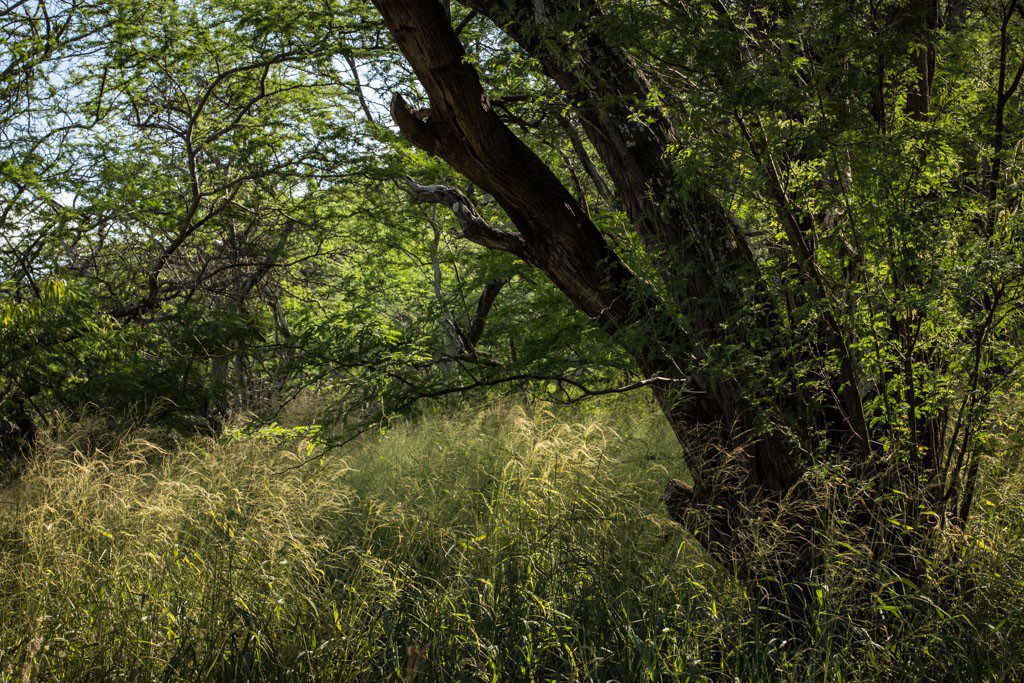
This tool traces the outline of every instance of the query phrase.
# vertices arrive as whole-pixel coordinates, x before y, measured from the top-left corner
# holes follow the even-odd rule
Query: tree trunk
[[[654,379],[653,392],[664,414],[686,448],[687,464],[695,482],[686,499],[694,514],[676,514],[719,559],[733,566],[742,563],[735,531],[745,517],[763,513],[766,502],[781,499],[801,478],[798,449],[775,432],[762,430],[758,412],[735,377],[714,375],[704,366],[704,333],[727,317],[721,301],[736,299],[736,276],[695,274],[691,293],[707,304],[707,315],[699,330],[685,329],[652,288],[629,269],[556,176],[495,114],[473,68],[469,64],[441,3],[436,0],[374,0],[388,27],[430,96],[431,108],[413,111],[401,97],[395,97],[391,112],[402,133],[416,146],[443,159],[497,200],[519,232],[501,233],[480,226],[478,242],[514,253],[543,271],[560,290],[625,349],[645,376]],[[716,235],[720,248],[743,251],[734,240]]]
[[[714,345],[744,343],[737,328],[752,327],[760,348],[749,349],[761,372],[779,371],[777,351],[788,348],[786,335],[753,256],[736,224],[709,190],[698,182],[684,182],[668,158],[675,134],[669,121],[655,108],[643,109],[645,123],[636,123],[633,110],[644,107],[649,86],[624,51],[606,42],[592,26],[601,16],[593,0],[527,2],[468,0],[465,4],[492,18],[538,60],[569,97],[635,228],[656,261],[670,293],[667,300],[629,269],[557,176],[496,116],[440,0],[374,0],[386,25],[429,95],[430,108],[414,110],[398,95],[392,101],[392,116],[404,136],[415,146],[438,157],[496,199],[517,230],[513,233],[494,229],[455,193],[442,199],[458,217],[467,238],[489,248],[511,252],[539,269],[627,352],[651,384],[654,397],[682,445],[693,486],[671,481],[664,497],[670,516],[688,529],[714,558],[744,582],[771,628],[785,637],[798,636],[812,610],[812,579],[821,560],[815,536],[831,508],[803,478],[812,447],[799,441],[799,419],[808,419],[828,432],[836,460],[868,476],[871,439],[864,415],[855,364],[842,329],[826,316],[827,332],[820,347],[808,343],[802,352],[824,364],[830,355],[838,358],[840,371],[827,379],[834,399],[814,406],[799,394],[759,394],[750,371],[721,366],[707,354]],[[812,255],[798,251],[794,253],[811,284],[817,275]],[[809,296],[828,297],[811,286]],[[889,518],[875,515],[873,525]]]
[[[790,343],[780,322],[783,303],[770,300],[766,283],[742,232],[697,171],[689,170],[684,177],[671,161],[671,150],[680,137],[661,107],[651,105],[651,84],[624,49],[607,39],[600,28],[608,22],[595,0],[509,0],[500,4],[486,0],[462,0],[463,4],[489,17],[540,63],[546,74],[562,88],[612,179],[618,195],[688,325],[687,330],[697,345],[730,344],[749,345],[751,337],[757,338],[755,353],[784,348]],[[791,415],[789,428],[799,432],[801,420],[818,425],[830,436],[833,448],[855,461],[868,453],[870,437],[859,390],[856,367],[844,334],[832,318],[823,331],[827,351],[837,355],[843,371],[825,380],[830,384],[821,409],[803,404],[820,403],[797,396],[769,397],[778,415]],[[782,367],[769,365],[761,372],[781,373]],[[807,264],[814,260],[801,236]],[[734,335],[753,329],[758,333],[741,338]],[[757,378],[749,375],[739,381],[752,385]]]

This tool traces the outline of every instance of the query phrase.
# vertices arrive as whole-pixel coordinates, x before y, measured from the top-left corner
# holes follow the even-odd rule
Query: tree
[[[0,161],[0,418],[4,450],[18,452],[53,411],[86,412],[92,402],[123,415],[139,403],[187,427],[213,429],[238,410],[268,417],[300,392],[333,395],[343,423],[358,429],[430,399],[512,383],[538,387],[556,401],[648,387],[679,439],[690,479],[667,487],[668,511],[790,628],[806,620],[827,534],[837,529],[870,550],[879,576],[894,575],[907,587],[921,582],[943,529],[966,527],[986,461],[997,453],[1002,399],[1019,386],[1022,270],[1018,149],[1024,64],[1024,10],[1018,1],[637,0],[475,0],[341,1],[299,6],[232,0],[135,0],[96,4],[51,0],[0,10],[0,128],[5,144]]]
[[[497,202],[516,230],[494,227],[462,192],[421,186],[417,191],[451,207],[467,240],[508,253],[538,269],[630,355],[683,445],[693,484],[668,483],[667,508],[719,562],[734,569],[771,613],[796,630],[809,611],[813,575],[820,560],[814,536],[836,519],[863,535],[880,565],[911,582],[921,578],[932,527],[966,523],[977,484],[992,398],[1015,381],[1013,339],[1021,282],[1017,191],[1008,182],[1007,116],[1018,119],[1023,9],[1016,2],[977,2],[967,8],[930,1],[859,3],[726,2],[601,4],[594,0],[466,0],[461,21],[439,0],[373,0],[385,25],[422,85],[430,106],[416,109],[399,93],[392,99],[392,119],[410,143],[445,162]],[[489,95],[459,33],[479,16],[490,20],[559,91],[567,110],[578,120],[656,277],[640,276],[555,172],[514,131]],[[822,503],[813,482],[825,466],[843,474],[844,492]],[[773,527],[776,543],[767,562],[755,555],[755,528]],[[717,174],[700,156],[735,172]],[[969,48],[985,55],[967,68]],[[981,121],[986,132],[976,136],[967,128]],[[964,99],[972,87],[986,94]]]
[[[344,18],[316,9],[262,8],[229,2],[190,4],[147,1],[85,5],[74,0],[15,4],[0,13],[0,37],[6,50],[0,66],[0,129],[6,143],[0,165],[0,292],[6,314],[0,321],[0,334],[8,341],[0,355],[0,424],[8,424],[18,452],[55,410],[76,414],[93,406],[118,414],[155,411],[165,417],[182,417],[185,424],[216,428],[230,411],[261,408],[278,389],[289,349],[280,338],[282,272],[339,247],[325,244],[342,209],[335,202],[348,173],[351,107],[342,107],[344,87],[329,64],[328,39],[344,33]],[[275,379],[252,378],[253,364]]]

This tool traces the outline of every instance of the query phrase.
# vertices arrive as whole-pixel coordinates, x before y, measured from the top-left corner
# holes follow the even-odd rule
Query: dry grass
[[[864,568],[854,552],[838,548],[822,582],[816,641],[787,653],[759,636],[744,597],[727,577],[708,564],[659,507],[665,477],[682,469],[677,445],[645,406],[618,400],[580,412],[556,415],[507,404],[475,412],[423,419],[329,457],[308,462],[313,446],[289,430],[161,445],[139,433],[103,445],[70,427],[43,443],[30,468],[0,496],[0,675],[2,680],[616,680],[792,679],[843,680],[1003,679],[1024,676],[1024,581],[1020,542],[1024,522],[1023,477],[1009,466],[990,479],[981,513],[962,550],[971,599],[943,601],[944,589],[899,599],[884,596],[868,607],[849,604],[851,580]]]

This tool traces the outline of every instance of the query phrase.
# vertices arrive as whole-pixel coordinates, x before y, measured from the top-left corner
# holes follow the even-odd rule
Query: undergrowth
[[[664,513],[659,499],[666,480],[683,469],[678,445],[646,405],[620,400],[557,414],[511,402],[480,410],[424,418],[327,455],[305,440],[316,434],[282,428],[170,443],[141,431],[99,443],[71,424],[44,437],[31,464],[0,493],[0,680],[620,680],[980,680],[1024,677],[1024,563],[1021,549],[1024,479],[1010,464],[993,470],[975,521],[958,541],[959,588],[937,585],[931,592],[854,608],[840,578],[862,570],[855,557],[839,548],[820,584],[814,639],[797,647],[762,636],[743,593]]]

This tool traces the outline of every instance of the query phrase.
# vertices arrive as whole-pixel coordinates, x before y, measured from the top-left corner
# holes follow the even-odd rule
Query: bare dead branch
[[[522,237],[514,233],[493,227],[479,212],[472,201],[463,193],[457,189],[443,185],[421,185],[409,178],[405,178],[406,188],[419,202],[444,205],[450,209],[462,228],[461,237],[487,248],[512,253],[526,260],[525,242]]]

